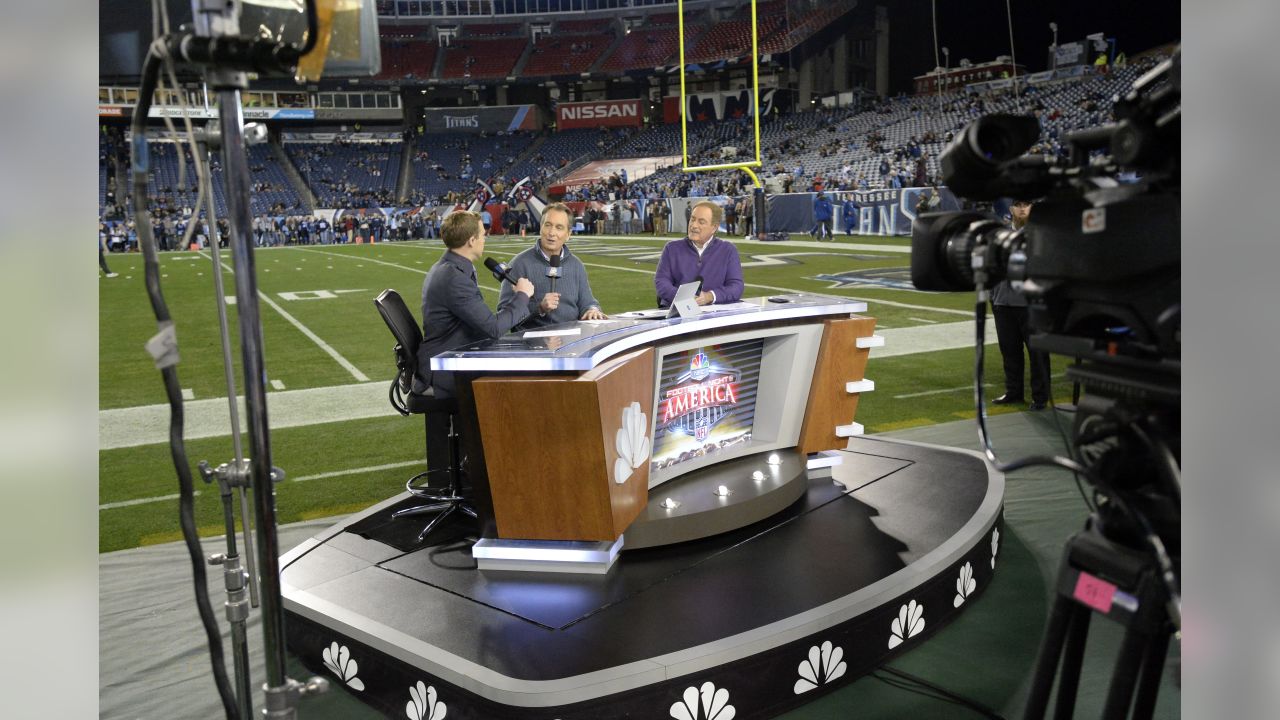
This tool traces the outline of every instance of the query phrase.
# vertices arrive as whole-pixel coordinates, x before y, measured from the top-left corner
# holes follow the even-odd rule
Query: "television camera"
[[[1015,230],[987,214],[965,211],[922,215],[913,226],[911,272],[917,289],[941,291],[977,290],[976,397],[980,438],[989,461],[1006,471],[1035,463],[1068,467],[1092,484],[1096,508],[1083,531],[1068,543],[1058,581],[1057,595],[1027,706],[1027,717],[1041,717],[1063,654],[1057,716],[1069,716],[1081,657],[1073,648],[1084,642],[1090,608],[1123,623],[1130,633],[1108,695],[1106,717],[1123,716],[1132,703],[1139,709],[1153,707],[1169,636],[1180,627],[1179,571],[1180,545],[1180,50],[1137,79],[1114,105],[1115,123],[1064,135],[1065,156],[1026,155],[1042,135],[1038,117],[990,114],[966,126],[939,158],[945,183],[959,196],[980,202],[1008,197],[1037,201],[1026,226]],[[998,463],[987,432],[982,383],[985,316],[990,287],[1006,279],[1028,297],[1032,350],[1073,358],[1066,374],[1085,392],[1076,409],[1070,457],[1041,457]],[[1081,596],[1083,586],[1114,591],[1094,605]]]

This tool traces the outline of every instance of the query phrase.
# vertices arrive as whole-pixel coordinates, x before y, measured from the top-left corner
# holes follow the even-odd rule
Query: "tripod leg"
[[[1161,674],[1163,670],[1170,637],[1167,632],[1161,632],[1149,642],[1142,666],[1132,717],[1136,720],[1148,720],[1153,717]]]
[[[1126,631],[1113,673],[1102,717],[1106,719],[1122,720],[1127,716],[1140,668],[1146,649],[1146,637],[1132,628]]]
[[[1072,603],[1072,611],[1064,647],[1055,707],[1055,719],[1069,720],[1073,717],[1075,704],[1077,698],[1080,674],[1089,626],[1091,621],[1092,613],[1088,610]]]
[[[1077,609],[1073,601],[1059,594],[1055,600],[1048,620],[1044,638],[1039,649],[1032,684],[1030,688],[1023,716],[1026,720],[1043,719],[1057,671],[1061,652],[1073,615]]]

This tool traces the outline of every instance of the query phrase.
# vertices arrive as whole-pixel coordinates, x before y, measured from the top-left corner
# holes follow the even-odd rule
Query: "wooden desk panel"
[[[498,538],[597,541],[614,541],[646,506],[652,419],[649,415],[654,389],[654,349],[644,348],[610,360],[579,376],[485,376],[472,382]],[[622,472],[619,450],[628,451],[627,474],[621,483],[614,481]],[[627,415],[631,416],[630,427],[639,431],[628,434],[623,430]],[[630,441],[618,440],[620,430]]]
[[[804,455],[826,450],[845,448],[849,439],[836,436],[836,427],[854,422],[859,394],[847,392],[846,383],[863,379],[870,349],[856,347],[856,339],[873,335],[876,319],[869,317],[855,317],[847,319],[825,321],[823,337],[817,356],[803,423],[797,448]]]

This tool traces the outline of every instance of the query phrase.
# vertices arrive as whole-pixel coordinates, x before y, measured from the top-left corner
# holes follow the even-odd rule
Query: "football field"
[[[387,403],[387,386],[394,374],[393,340],[371,301],[385,288],[397,289],[417,315],[423,278],[443,250],[438,241],[259,249],[255,254],[264,340],[273,462],[288,474],[276,491],[280,523],[355,511],[396,494],[423,459],[423,426],[420,416],[401,417]],[[763,243],[734,239],[742,257],[748,297],[803,291],[865,301],[886,346],[872,350],[866,374],[877,387],[860,398],[856,419],[870,433],[973,417],[973,293],[924,293],[909,287],[909,238],[854,237],[823,243],[796,235],[791,242]],[[160,375],[143,346],[157,330],[144,286],[142,256],[134,254],[107,256],[116,278],[99,277],[99,547],[101,552],[178,539],[177,480],[167,444],[169,413]],[[176,368],[186,402],[187,455],[192,465],[203,459],[215,466],[232,459],[227,392],[218,328],[212,257],[207,251],[161,254],[162,289],[176,327],[181,360]],[[607,314],[655,306],[652,278],[665,237],[574,237],[569,246],[587,266],[592,288]],[[223,533],[218,488],[197,482],[196,516],[202,535]],[[489,237],[485,254],[505,261],[531,244],[535,238]],[[999,355],[992,344],[986,357],[987,389],[1001,392]],[[228,306],[236,381],[241,384],[235,305]],[[1065,402],[1071,391],[1057,359],[1054,370],[1054,399]],[[497,304],[498,284],[481,267],[479,284],[491,307]],[[222,250],[224,292],[235,294],[230,254]],[[996,339],[988,321],[987,343]]]

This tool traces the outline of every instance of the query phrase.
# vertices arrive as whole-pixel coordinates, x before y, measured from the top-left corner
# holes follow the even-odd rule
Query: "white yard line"
[[[347,371],[359,382],[368,382],[369,378],[316,334],[287,312],[264,293],[260,292],[260,298],[317,345]]]
[[[334,471],[303,476],[295,478],[287,478],[285,482],[299,482],[340,477],[375,472],[425,464],[425,460],[412,460],[408,461]],[[99,511],[179,499],[179,494],[166,495],[102,504],[98,507]],[[193,495],[200,496],[200,491],[196,490]]]
[[[286,478],[286,482],[300,482],[381,471],[419,465],[425,466],[425,459],[414,460],[373,466],[335,471],[302,476],[295,478]]]
[[[840,295],[842,299],[867,302],[869,306],[880,305],[962,316],[971,316],[973,311],[931,307],[874,298],[855,297]],[[308,251],[358,260],[373,262],[416,272],[426,275],[426,271],[407,266],[369,258],[362,258],[336,253],[328,253],[308,248]],[[653,271],[648,269],[623,267],[597,263],[582,263],[587,267],[624,271],[652,275]],[[747,282],[746,287],[758,288],[778,293],[798,293],[807,291],[795,289]],[[807,246],[830,248],[834,245],[814,242],[815,243],[791,243],[792,247]],[[626,239],[625,235],[611,238],[607,236],[594,236],[606,239]],[[879,248],[879,246],[857,246],[861,249]],[[767,243],[771,248],[785,244],[781,243]],[[392,244],[387,244],[386,247],[397,247]],[[752,243],[762,245],[766,243]],[[906,248],[907,253],[911,249]]]
[[[271,430],[353,420],[391,416],[395,414],[387,399],[388,380],[363,383],[272,392],[268,396],[269,421]],[[99,414],[99,449],[104,450],[133,447],[167,442],[170,413],[167,403],[146,406],[101,410]],[[184,403],[184,439],[189,440],[214,437],[227,437],[231,434],[227,398],[221,397]],[[241,418],[247,416],[242,395],[238,398]]]
[[[178,499],[180,494],[173,494],[169,495],[159,496],[101,504],[98,507],[99,511],[151,503]],[[201,491],[193,491],[194,496],[199,496]]]
[[[270,298],[265,292],[259,290],[259,298],[312,341],[323,351],[350,373],[357,382],[368,382],[369,378],[336,350]],[[234,271],[226,262],[221,263],[224,268],[234,273]],[[202,256],[212,260],[208,254],[201,252]]]
[[[902,394],[891,396],[895,399],[907,399],[942,394],[951,393],[968,390],[973,391],[973,383],[962,386],[911,393]],[[1064,378],[1065,374],[1060,373],[1051,375],[1051,380]],[[996,383],[984,383],[984,388],[989,388],[996,387]]]
[[[394,413],[387,400],[387,380],[363,383],[272,392],[268,397],[271,430],[388,416]],[[148,406],[103,410],[99,412],[99,449],[107,450],[168,442],[169,407],[166,403]],[[926,326],[880,330],[876,333],[886,338],[885,346],[871,349],[871,357],[875,359],[973,346],[973,323],[958,322]],[[229,436],[230,430],[226,398],[210,398],[184,403],[184,436],[187,440]],[[994,322],[989,320],[987,334],[990,344],[995,342]],[[243,397],[239,397],[241,417],[244,413]]]

